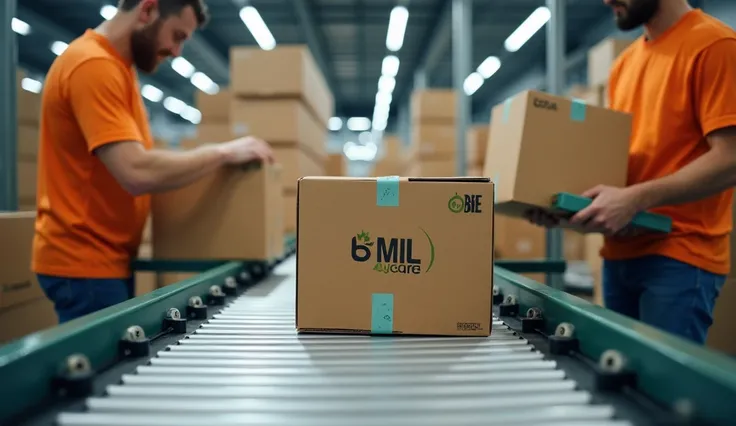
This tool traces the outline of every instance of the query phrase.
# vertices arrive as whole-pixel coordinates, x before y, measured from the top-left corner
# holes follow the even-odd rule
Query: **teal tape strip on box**
[[[510,114],[511,107],[513,99],[514,98],[509,98],[504,102],[503,113],[503,121],[504,123],[508,122]]]
[[[393,320],[394,314],[393,312],[394,298],[393,294],[383,293],[374,293],[372,296],[372,309],[371,332],[375,334],[389,334],[393,333]]]
[[[581,121],[579,122],[585,121],[586,117],[586,113],[587,107],[586,103],[584,101],[576,99],[572,101],[571,110],[571,120],[576,121]]]
[[[399,176],[387,176],[385,177],[378,177],[377,180],[376,205],[382,207],[399,207]]]

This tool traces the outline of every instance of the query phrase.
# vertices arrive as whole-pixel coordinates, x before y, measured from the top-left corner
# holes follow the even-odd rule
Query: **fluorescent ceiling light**
[[[482,75],[478,72],[474,72],[467,77],[464,82],[463,87],[465,93],[469,96],[473,95],[484,83],[484,79]]]
[[[171,65],[172,69],[182,76],[186,78],[191,78],[196,70],[194,66],[188,61],[182,57],[178,57],[172,60]]]
[[[356,132],[368,131],[371,127],[371,120],[366,117],[352,117],[347,120],[347,126],[349,130]]]
[[[398,57],[393,55],[389,55],[384,58],[382,64],[382,72],[381,72],[383,76],[394,77],[398,74],[399,67],[400,65],[400,61]]]
[[[201,112],[197,109],[193,107],[186,105],[180,114],[182,118],[194,124],[200,124],[202,116]]]
[[[548,22],[551,17],[551,11],[546,7],[543,6],[536,9],[504,42],[504,46],[508,52],[516,52],[538,31]]]
[[[50,48],[53,53],[58,56],[60,55],[68,48],[68,44],[64,42],[60,41],[57,41],[53,42]]]
[[[376,95],[375,103],[378,105],[390,105],[392,101],[392,95],[391,93],[383,92],[379,91]]]
[[[386,40],[386,47],[391,51],[395,52],[401,49],[403,45],[406,27],[409,13],[405,6],[395,6],[390,13],[389,23]]]
[[[260,48],[264,50],[271,50],[275,48],[276,42],[273,36],[257,10],[251,6],[246,6],[240,10],[239,14],[241,19],[253,36]]]
[[[331,131],[337,131],[341,130],[343,125],[343,121],[341,118],[337,117],[331,117],[328,121],[328,129]]]
[[[109,20],[113,18],[116,14],[118,9],[114,6],[108,5],[104,5],[100,10],[100,14],[105,20]]]
[[[31,29],[30,25],[24,21],[14,17],[11,22],[11,29],[16,33],[24,36],[29,34]]]
[[[349,160],[354,161],[371,161],[375,159],[378,149],[377,145],[373,142],[368,143],[363,145],[357,144],[355,142],[349,141],[343,147],[343,151],[345,155]]]
[[[392,93],[395,88],[396,82],[393,77],[385,76],[380,76],[378,84],[378,91],[388,93]]]
[[[184,102],[176,98],[172,97],[166,97],[163,102],[164,108],[171,112],[175,114],[181,114],[187,106]]]
[[[23,78],[21,82],[21,89],[34,93],[40,93],[42,89],[43,85],[40,81],[34,79],[28,78]]]
[[[219,92],[219,86],[215,83],[205,74],[201,72],[196,72],[191,78],[191,83],[200,90],[208,94],[213,95]]]
[[[148,84],[145,84],[141,89],[141,93],[144,98],[152,102],[161,102],[164,95],[162,91],[156,87]]]
[[[478,66],[477,71],[484,79],[487,79],[494,75],[501,67],[501,63],[500,59],[494,56],[491,56],[487,58]]]

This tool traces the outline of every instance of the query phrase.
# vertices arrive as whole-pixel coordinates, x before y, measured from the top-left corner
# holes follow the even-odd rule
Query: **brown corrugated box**
[[[597,185],[626,186],[628,151],[631,129],[631,115],[572,101],[568,99],[534,91],[525,91],[493,109],[490,140],[504,142],[490,144],[485,161],[484,174],[495,180],[497,185],[496,211],[500,215],[521,216],[531,207],[549,207],[555,194],[562,192],[579,194]]]
[[[330,176],[347,176],[346,170],[345,159],[344,155],[341,153],[339,154],[328,154],[325,161],[325,175]]]
[[[307,46],[297,45],[280,45],[273,50],[265,51],[257,47],[245,46],[235,46],[230,49],[231,90],[234,96],[248,98],[297,98],[302,99],[318,120],[325,126],[334,111],[334,98],[328,87],[325,78],[320,72]]]
[[[467,156],[467,165],[479,166],[482,169],[486,154],[490,129],[488,124],[474,125],[466,132]]]
[[[376,178],[322,178],[303,178],[299,183],[297,294],[296,326],[299,331],[484,336],[491,334],[491,305],[493,260],[493,185],[489,180],[465,178],[447,179],[429,179],[401,178],[398,183]]]
[[[415,123],[412,131],[411,154],[411,158],[430,159],[442,159],[454,161],[456,152],[455,134],[456,130],[454,123],[441,123],[423,122],[421,123]]]
[[[324,175],[324,165],[321,160],[315,158],[311,155],[303,150],[296,147],[282,146],[276,145],[272,147],[276,161],[283,166],[282,179],[283,189],[295,192],[298,179],[304,176],[315,176]]]
[[[297,201],[296,192],[286,191],[284,194],[284,216],[283,214],[284,222],[284,234],[286,235],[295,233],[297,228]]]
[[[199,125],[211,123],[228,123],[230,120],[230,110],[231,94],[229,89],[225,87],[221,87],[218,93],[211,95],[198,90],[195,95],[195,105],[202,115],[202,119]]]
[[[409,176],[433,177],[450,177],[457,176],[457,166],[454,159],[420,159],[418,160],[414,160],[412,172],[415,173]]]
[[[36,276],[31,270],[32,245],[35,226],[35,212],[25,212],[0,213],[0,239],[7,249],[0,258],[0,343],[4,343],[55,325],[58,321],[51,302],[46,297],[37,280]]]
[[[383,138],[383,153],[381,157],[377,159],[374,165],[373,176],[396,176],[407,175],[410,152],[399,137],[393,134],[386,134]]]
[[[414,91],[411,95],[411,112],[412,122],[454,122],[456,117],[456,109],[457,97],[455,91],[451,89],[428,89],[424,90]]]
[[[632,43],[632,40],[608,38],[605,39],[589,50],[588,55],[588,85],[592,87],[606,84],[609,78],[610,71],[616,58]]]
[[[279,219],[283,210],[283,195],[281,189],[281,167],[277,165],[264,165],[254,170],[243,170],[235,167],[222,169],[182,189],[154,195],[152,200],[153,222],[153,254],[155,259],[240,260],[269,260],[283,249],[283,221]]]

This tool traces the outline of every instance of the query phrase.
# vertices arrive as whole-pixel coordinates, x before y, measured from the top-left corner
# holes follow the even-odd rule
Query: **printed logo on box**
[[[461,195],[456,193],[448,200],[448,209],[454,213],[482,213],[481,206],[482,208],[482,195],[478,194],[465,194]]]
[[[377,237],[375,241],[371,240],[370,233],[364,231],[352,237],[351,250],[351,257],[356,262],[368,262],[375,256],[375,265],[372,270],[388,274],[411,274],[415,275],[430,272],[435,260],[435,250],[433,241],[427,232],[423,228],[418,228],[425,237],[418,240],[414,238],[384,237]],[[429,249],[429,259],[419,258],[415,249],[417,244],[424,243],[425,239]]]

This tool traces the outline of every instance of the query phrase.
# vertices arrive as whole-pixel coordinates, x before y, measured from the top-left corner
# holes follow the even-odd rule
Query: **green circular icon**
[[[448,207],[450,211],[454,213],[458,213],[463,211],[464,205],[463,197],[459,196],[457,193],[452,197],[451,197],[448,203]]]

